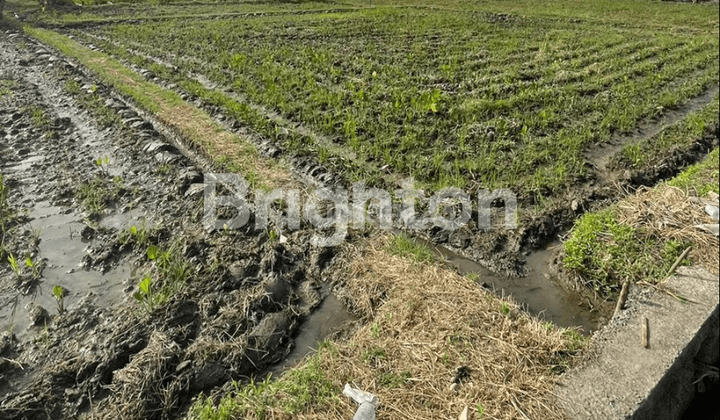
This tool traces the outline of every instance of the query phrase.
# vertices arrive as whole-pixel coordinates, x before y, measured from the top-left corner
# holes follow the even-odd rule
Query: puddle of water
[[[515,278],[497,275],[474,261],[463,257],[443,247],[430,246],[462,275],[473,273],[479,274],[479,282],[488,284],[500,296],[511,296],[518,302],[524,305],[529,312],[562,327],[571,327],[580,326],[587,335],[599,327],[599,314],[592,313],[584,306],[579,306],[579,296],[560,286],[550,274],[548,262],[552,258],[553,252],[552,244],[549,248],[531,253],[526,263],[529,270],[527,276]]]
[[[295,339],[295,346],[291,353],[281,362],[272,368],[270,372],[276,378],[279,374],[297,364],[308,355],[315,352],[320,342],[332,334],[340,330],[346,323],[357,320],[357,318],[349,313],[341,301],[337,299],[334,295],[329,294],[312,314],[308,316],[299,329],[299,333]]]
[[[31,303],[42,305],[51,315],[57,312],[57,303],[52,293],[52,288],[56,285],[62,285],[68,292],[64,300],[65,307],[70,308],[89,292],[93,292],[97,296],[95,301],[97,305],[111,306],[123,301],[123,281],[132,275],[130,264],[124,264],[104,274],[96,271],[88,271],[78,266],[92,242],[83,240],[79,234],[85,226],[77,215],[45,202],[37,202],[28,215],[34,220],[29,225],[40,235],[39,253],[35,259],[47,261],[42,273],[42,280],[30,295],[18,295],[13,302],[0,309],[0,330],[13,329],[20,338],[33,331],[27,328],[32,324],[25,306]]]

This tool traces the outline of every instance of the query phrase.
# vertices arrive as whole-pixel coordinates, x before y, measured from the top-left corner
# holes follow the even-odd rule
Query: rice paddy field
[[[631,0],[454,0],[136,1],[115,3],[85,0],[57,4],[9,0],[0,23],[0,152],[0,419],[350,419],[359,406],[342,394],[346,383],[379,397],[378,419],[567,419],[554,391],[564,374],[585,362],[594,342],[587,336],[608,323],[623,282],[652,287],[682,263],[716,267],[717,237],[676,226],[712,222],[698,203],[717,202],[720,57],[720,11],[718,4]],[[323,188],[348,190],[355,181],[393,192],[411,176],[427,196],[446,187],[460,188],[474,198],[486,190],[513,191],[518,201],[517,228],[481,226],[480,201],[475,201],[471,221],[460,229],[399,227],[383,234],[368,224],[350,227],[341,246],[319,247],[312,240],[328,232],[307,218],[292,233],[281,223],[235,229],[204,226],[208,173],[240,173],[260,197],[271,197],[272,189],[294,189],[304,200]],[[291,208],[290,196],[267,203],[280,213]],[[511,207],[505,198],[493,201],[492,218]],[[655,231],[655,217],[676,229]],[[396,193],[393,212],[404,210]],[[414,206],[432,208],[422,197]]]
[[[431,6],[408,5],[324,4],[325,9],[346,9],[328,13],[318,9],[319,3],[300,3],[296,10],[277,12],[277,4],[243,3],[222,6],[256,10],[251,16],[151,19],[66,29],[77,40],[139,66],[222,111],[255,136],[272,141],[288,155],[311,157],[349,181],[362,180],[379,186],[410,175],[431,191],[450,185],[473,192],[479,188],[509,187],[531,204],[557,195],[597,177],[597,152],[632,156],[631,146],[638,148],[637,132],[677,110],[696,118],[684,134],[697,137],[717,122],[718,34],[716,7],[635,2],[597,12],[606,3],[572,2],[532,4],[520,2],[442,3]],[[649,9],[648,16],[633,13],[633,6]],[[687,138],[663,146],[668,153]],[[701,103],[687,104],[705,94]]]

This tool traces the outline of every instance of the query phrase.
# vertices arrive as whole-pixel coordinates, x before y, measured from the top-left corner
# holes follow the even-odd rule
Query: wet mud
[[[4,236],[0,274],[0,419],[107,418],[168,419],[182,417],[193,396],[214,389],[233,379],[242,381],[266,373],[280,363],[287,367],[301,359],[329,334],[351,329],[353,319],[332,294],[324,268],[334,255],[332,250],[312,248],[307,230],[296,231],[282,244],[263,231],[244,230],[207,232],[203,230],[203,166],[184,155],[149,122],[123,103],[108,89],[81,74],[72,63],[17,33],[0,35],[1,79],[11,89],[0,98],[0,167],[13,217]],[[151,294],[165,303],[152,305],[137,292],[144,278],[152,278]],[[19,262],[16,270],[4,261],[11,256]],[[163,257],[150,258],[152,248]]]

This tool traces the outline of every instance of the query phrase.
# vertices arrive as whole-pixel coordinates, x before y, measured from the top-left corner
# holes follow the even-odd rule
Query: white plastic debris
[[[376,416],[375,410],[378,403],[378,400],[376,396],[353,388],[348,384],[346,384],[342,393],[355,401],[359,406],[352,420],[375,420]]]
[[[719,211],[718,207],[710,205],[706,205],[705,210],[708,215],[712,218],[718,221]]]

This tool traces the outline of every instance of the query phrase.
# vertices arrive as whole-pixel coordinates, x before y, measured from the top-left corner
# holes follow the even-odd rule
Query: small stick
[[[629,288],[629,282],[627,279],[623,284],[615,309],[613,316],[613,318],[618,316],[623,308],[627,299]]]
[[[683,252],[674,263],[671,267],[666,276],[663,282],[667,281],[673,274],[681,262],[687,255],[690,251],[692,247],[690,246],[683,251]]]
[[[641,322],[642,340],[642,344],[643,348],[649,348],[649,320],[644,316],[643,315]]]

